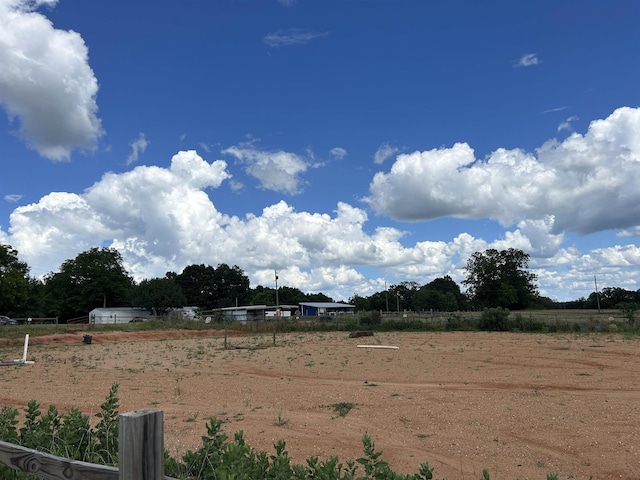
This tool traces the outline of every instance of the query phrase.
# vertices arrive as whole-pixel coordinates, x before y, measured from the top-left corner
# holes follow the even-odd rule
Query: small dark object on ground
[[[375,334],[371,331],[354,331],[349,334],[349,338],[356,338],[368,336],[372,336]]]
[[[84,335],[83,338],[83,343],[87,344],[91,344],[92,342],[92,336],[90,335]]]

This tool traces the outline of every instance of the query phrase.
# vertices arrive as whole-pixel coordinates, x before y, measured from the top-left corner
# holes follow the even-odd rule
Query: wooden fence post
[[[119,415],[119,480],[164,480],[164,438],[163,411],[154,409],[143,409]]]

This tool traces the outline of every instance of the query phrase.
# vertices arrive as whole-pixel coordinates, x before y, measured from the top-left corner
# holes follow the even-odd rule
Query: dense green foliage
[[[499,307],[483,310],[479,323],[479,329],[487,331],[511,331],[511,323],[509,320],[509,310]]]
[[[235,305],[236,301],[242,305],[247,304],[249,289],[249,279],[238,266],[229,267],[225,264],[221,264],[216,268],[204,264],[187,266],[180,274],[175,276],[175,282],[181,287],[185,297],[186,304],[204,309],[211,309]]]
[[[49,274],[45,282],[45,289],[46,299],[50,309],[57,317],[70,318],[85,315],[94,308],[106,305],[129,305],[129,296],[133,281],[124,268],[121,255],[117,250],[108,248],[93,248],[88,251],[80,253],[75,259],[66,261],[62,264],[58,273]]]
[[[132,301],[133,305],[145,308],[157,316],[165,314],[172,308],[179,308],[187,304],[186,299],[180,286],[173,278],[166,277],[142,280],[137,286],[133,288]]]
[[[43,416],[38,402],[31,400],[25,410],[25,419],[22,427],[17,430],[18,419],[18,411],[9,406],[5,406],[0,409],[0,440],[30,448],[61,457],[105,465],[118,465],[118,416],[119,400],[117,396],[118,383],[112,385],[110,391],[96,416],[101,419],[95,428],[91,428],[89,416],[84,414],[76,407],[72,407],[68,413],[61,414],[52,404]],[[4,480],[14,480],[31,479],[36,477],[15,471],[5,466],[0,466],[0,477]]]
[[[242,432],[236,432],[232,441],[222,429],[222,422],[212,417],[207,425],[207,434],[202,437],[203,446],[195,451],[188,451],[181,460],[174,459],[165,451],[165,474],[180,479],[293,479],[373,479],[424,480],[433,479],[432,470],[426,462],[417,474],[407,475],[394,472],[386,462],[380,459],[381,453],[375,451],[374,443],[368,435],[363,436],[364,456],[354,461],[350,460],[343,464],[335,456],[323,461],[315,457],[308,459],[304,466],[291,463],[284,441],[280,440],[274,444],[275,455],[256,451],[245,442]],[[90,427],[89,417],[73,406],[67,414],[60,414],[52,404],[44,416],[35,400],[28,402],[23,426],[18,429],[17,410],[7,406],[0,409],[0,439],[5,441],[62,457],[93,463],[118,466],[118,385],[114,384],[96,417],[100,419],[95,428]],[[18,480],[36,478],[27,474],[15,471],[5,466],[0,466],[0,478],[7,480]],[[357,475],[361,468],[364,472],[363,476]]]
[[[467,304],[467,300],[460,290],[460,288],[449,275],[442,278],[438,278],[418,289],[414,296],[414,306],[416,310],[430,310],[446,312],[452,312],[462,310],[466,310]]]
[[[499,307],[518,310],[529,307],[538,297],[536,282],[536,275],[528,271],[529,255],[520,250],[511,248],[500,251],[491,248],[483,252],[476,252],[468,260],[466,270],[468,275],[462,283],[468,287],[468,292],[474,305],[481,308],[492,308]]]
[[[30,288],[29,269],[27,264],[18,260],[18,252],[9,246],[0,244],[0,315],[5,315],[12,316],[20,312],[26,307],[29,297]]]
[[[359,310],[375,310],[387,312],[421,311],[451,312],[466,309],[467,301],[457,284],[448,276],[437,278],[422,286],[414,282],[402,282],[398,284],[389,286],[387,290],[373,294],[369,297],[363,297],[355,295],[348,301]]]
[[[270,455],[262,451],[257,451],[247,444],[241,431],[235,433],[232,440],[222,429],[222,422],[212,417],[206,426],[207,432],[202,438],[203,445],[197,451],[189,451],[179,460],[172,457],[165,450],[165,475],[184,480],[212,480],[227,479],[250,480],[258,479],[289,480],[432,480],[434,469],[426,462],[421,464],[418,472],[414,474],[403,474],[394,471],[387,462],[381,459],[382,452],[376,451],[374,443],[368,433],[363,436],[363,456],[355,460],[347,460],[344,464],[335,456],[322,460],[317,457],[309,457],[304,464],[293,464],[282,439],[273,444],[275,452]],[[95,428],[90,427],[89,417],[73,406],[67,414],[60,414],[52,404],[44,416],[34,399],[27,404],[23,426],[18,429],[17,410],[5,405],[0,411],[0,440],[66,458],[105,465],[118,466],[118,384],[114,384],[96,417],[100,419]],[[0,477],[4,480],[27,480],[37,478],[0,464]],[[488,471],[483,469],[482,480],[490,480]],[[556,474],[549,474],[546,480],[557,480]]]

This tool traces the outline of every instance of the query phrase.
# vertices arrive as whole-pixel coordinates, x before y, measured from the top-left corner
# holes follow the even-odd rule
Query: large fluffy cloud
[[[485,159],[477,159],[471,147],[463,142],[451,147],[399,155],[389,172],[377,172],[370,186],[370,194],[365,200],[378,212],[399,220],[417,221],[449,216],[464,218],[490,218],[509,226],[524,219],[540,220],[553,218],[553,232],[574,231],[584,234],[609,229],[626,229],[627,234],[640,224],[640,138],[640,109],[624,107],[616,110],[608,118],[592,122],[586,134],[574,133],[562,142],[549,141],[533,154],[518,150],[497,149]]]
[[[58,264],[91,246],[112,244],[125,252],[129,267],[136,275],[162,274],[173,268],[182,268],[183,258],[197,258],[211,249],[221,228],[229,220],[216,210],[204,190],[217,187],[230,176],[223,161],[217,161],[210,164],[192,151],[178,153],[173,157],[169,168],[141,166],[122,174],[106,173],[102,179],[81,194],[52,193],[42,198],[38,203],[19,207],[10,216],[11,243],[32,263],[42,265]],[[158,263],[158,271],[150,267]]]
[[[0,0],[0,94],[0,103],[5,109],[10,119],[19,123],[17,133],[43,156],[53,160],[67,160],[74,148],[94,149],[101,134],[101,123],[97,116],[96,96],[98,89],[98,83],[88,63],[88,50],[81,36],[77,32],[55,29],[49,20],[34,10],[42,5],[54,6],[57,0]]]

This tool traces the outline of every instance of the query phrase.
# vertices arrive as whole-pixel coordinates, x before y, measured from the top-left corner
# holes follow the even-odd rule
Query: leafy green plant
[[[387,462],[380,459],[382,452],[376,452],[374,443],[369,435],[366,433],[363,437],[363,443],[364,457],[358,458],[357,462],[363,466],[365,471],[365,478],[384,480],[390,479],[397,480],[403,479],[426,480],[431,480],[433,477],[433,468],[427,463],[421,464],[419,473],[412,475],[404,475],[393,471]]]
[[[627,321],[630,326],[634,326],[635,324],[636,316],[639,309],[640,311],[640,304],[636,303],[622,303],[618,305],[618,306],[623,316],[626,317]]]
[[[62,416],[62,421],[58,433],[56,449],[50,452],[59,456],[86,461],[91,461],[94,448],[94,441],[91,429],[88,415],[84,415],[77,407],[72,407],[68,413]]]
[[[281,410],[277,418],[274,423],[275,426],[285,426],[289,423],[289,419],[285,417],[283,411]]]
[[[0,410],[0,439],[10,443],[18,443],[18,436],[16,426],[18,423],[17,416],[19,411],[9,406],[5,405]]]
[[[119,405],[119,399],[117,395],[119,384],[114,382],[106,398],[105,402],[101,404],[101,411],[96,414],[96,417],[101,419],[96,426],[94,435],[97,442],[96,446],[95,455],[102,459],[105,464],[117,464],[118,460],[118,448],[119,426],[118,413]]]
[[[274,453],[270,454],[255,450],[247,444],[242,431],[236,432],[231,440],[222,429],[222,421],[212,417],[206,427],[207,433],[202,438],[202,447],[195,451],[189,451],[179,460],[172,457],[165,450],[165,475],[187,480],[253,479],[278,480],[433,480],[433,468],[427,463],[421,464],[417,474],[403,474],[393,471],[387,462],[381,459],[382,451],[376,451],[374,443],[368,434],[363,435],[363,456],[354,461],[349,460],[344,465],[334,456],[321,461],[316,457],[309,457],[304,464],[293,464],[282,439],[273,444]],[[0,408],[0,439],[66,458],[94,463],[117,464],[118,446],[118,383],[112,386],[96,417],[100,419],[94,431],[90,425],[89,416],[82,414],[77,407],[72,407],[68,413],[61,415],[54,406],[50,406],[46,414],[42,415],[37,402],[33,399],[25,409],[25,422],[18,431],[17,410],[7,406]],[[5,480],[30,480],[35,477],[0,465],[0,479]],[[344,402],[333,406],[350,410],[355,404]],[[490,480],[488,471],[483,469],[482,480]],[[557,474],[548,474],[546,480],[558,480]],[[280,413],[279,417],[284,424],[289,423]],[[365,470],[361,476],[359,468]]]
[[[497,331],[507,331],[510,329],[509,314],[509,310],[501,307],[489,308],[483,311],[479,323],[480,330]]]
[[[332,405],[332,406],[337,413],[342,417],[346,416],[350,411],[352,409],[355,407],[355,404],[351,402],[339,402],[341,403],[336,403]]]
[[[34,400],[29,401],[25,410],[25,419],[21,429],[16,429],[18,411],[9,407],[3,407],[0,411],[0,439],[12,443],[69,459],[117,466],[118,450],[118,401],[117,393],[118,385],[114,384],[96,417],[100,418],[95,430],[91,428],[89,416],[84,414],[76,407],[72,407],[68,413],[61,415],[54,405],[50,405],[46,414],[42,415],[38,402]],[[10,480],[31,479],[35,477],[0,466],[0,478]]]
[[[25,419],[23,427],[20,430],[20,441],[21,445],[31,448],[35,448],[43,443],[43,432],[39,430],[39,423],[38,419],[41,414],[38,402],[32,400],[28,402],[25,412]]]

